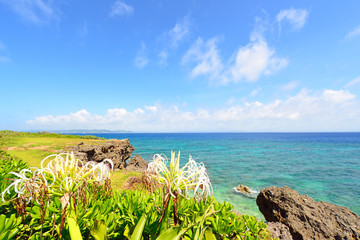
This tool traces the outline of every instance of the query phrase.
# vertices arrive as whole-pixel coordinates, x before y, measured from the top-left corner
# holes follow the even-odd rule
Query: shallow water
[[[210,178],[213,184],[214,194],[218,201],[228,201],[233,204],[236,210],[244,214],[250,214],[263,218],[258,210],[255,199],[251,199],[234,193],[233,188],[239,184],[247,185],[255,191],[270,186],[282,186],[286,185],[317,200],[321,200],[348,207],[360,216],[360,133],[163,133],[159,134],[149,133],[125,133],[123,134],[93,134],[107,139],[116,138],[120,139],[128,138],[135,149],[133,154],[138,154],[146,160],[150,160],[155,153],[163,153],[170,157],[170,150],[181,151],[181,161],[186,162],[190,153],[199,162],[204,162],[209,172]]]

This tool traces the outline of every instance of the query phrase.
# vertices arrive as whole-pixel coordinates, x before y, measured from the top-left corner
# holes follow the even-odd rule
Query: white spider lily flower
[[[180,151],[177,158],[175,152],[172,151],[171,154],[170,169],[166,166],[167,160],[166,156],[162,154],[158,154],[154,155],[153,160],[149,163],[147,171],[150,176],[158,181],[158,183],[166,188],[172,197],[176,198],[176,194],[187,198],[192,197],[204,197],[211,196],[213,193],[212,185],[210,181],[205,167],[203,163],[197,163],[190,155],[188,163],[180,169]]]
[[[35,168],[33,167],[21,170],[19,173],[9,172],[17,177],[2,193],[2,201],[5,202],[5,195],[10,194],[10,189],[13,188],[18,197],[24,195],[28,203],[35,195],[36,199],[42,186],[46,186],[50,194],[61,196],[70,192],[78,190],[82,182],[85,181],[89,183],[97,181],[96,182],[104,183],[106,179],[110,178],[110,171],[113,170],[113,163],[110,159],[106,159],[102,162],[98,163],[90,162],[83,164],[79,159],[75,157],[73,153],[63,153],[59,154],[53,154],[45,158],[41,162],[41,168]]]

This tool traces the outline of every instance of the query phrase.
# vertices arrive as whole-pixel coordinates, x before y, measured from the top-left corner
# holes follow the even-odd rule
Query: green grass
[[[141,177],[142,173],[138,172],[129,171],[123,170],[119,170],[111,173],[111,183],[112,187],[119,190],[123,190],[125,182],[131,177]]]
[[[8,151],[8,153],[18,159],[21,159],[27,163],[28,163],[29,167],[40,167],[41,161],[43,159],[49,155],[50,155],[49,152],[37,149],[31,149],[27,150],[16,150]]]
[[[69,147],[83,142],[87,144],[95,145],[104,143],[106,140],[94,137],[95,139],[91,137],[71,135],[49,134],[26,133],[9,131],[0,131],[0,137],[8,153],[18,159],[21,159],[27,163],[31,167],[40,167],[42,159],[52,154],[54,154]],[[116,189],[122,190],[124,185],[128,178],[133,176],[140,177],[142,173],[122,170],[112,172],[111,177],[112,186]]]

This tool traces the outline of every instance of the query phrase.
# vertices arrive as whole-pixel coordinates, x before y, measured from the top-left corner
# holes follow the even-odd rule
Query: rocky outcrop
[[[285,224],[289,229],[294,240],[321,239],[334,239],[338,240],[343,239],[360,239],[360,217],[345,207],[338,206],[333,204],[321,201],[314,201],[312,198],[305,195],[301,195],[296,191],[285,186],[281,188],[271,187],[261,190],[257,198],[257,205],[267,221],[272,222],[279,222]]]
[[[128,139],[124,139],[122,140],[111,140],[107,141],[103,144],[99,145],[90,145],[82,143],[75,146],[70,147],[66,152],[74,152],[75,156],[84,161],[93,161],[100,162],[106,159],[111,159],[114,164],[114,169],[126,169],[126,162],[130,157],[135,148],[131,145]]]
[[[148,168],[148,163],[142,158],[138,155],[135,156],[135,157],[130,160],[126,167],[126,170],[133,171],[142,171]]]

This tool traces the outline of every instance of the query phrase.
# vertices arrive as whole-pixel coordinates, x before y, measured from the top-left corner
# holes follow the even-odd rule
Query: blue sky
[[[0,60],[1,106],[0,129],[23,130],[92,129],[128,130],[138,132],[275,131],[360,131],[360,19],[358,13],[359,1],[347,1],[346,4],[333,1],[161,1],[110,0],[102,1],[34,0],[0,0]]]

